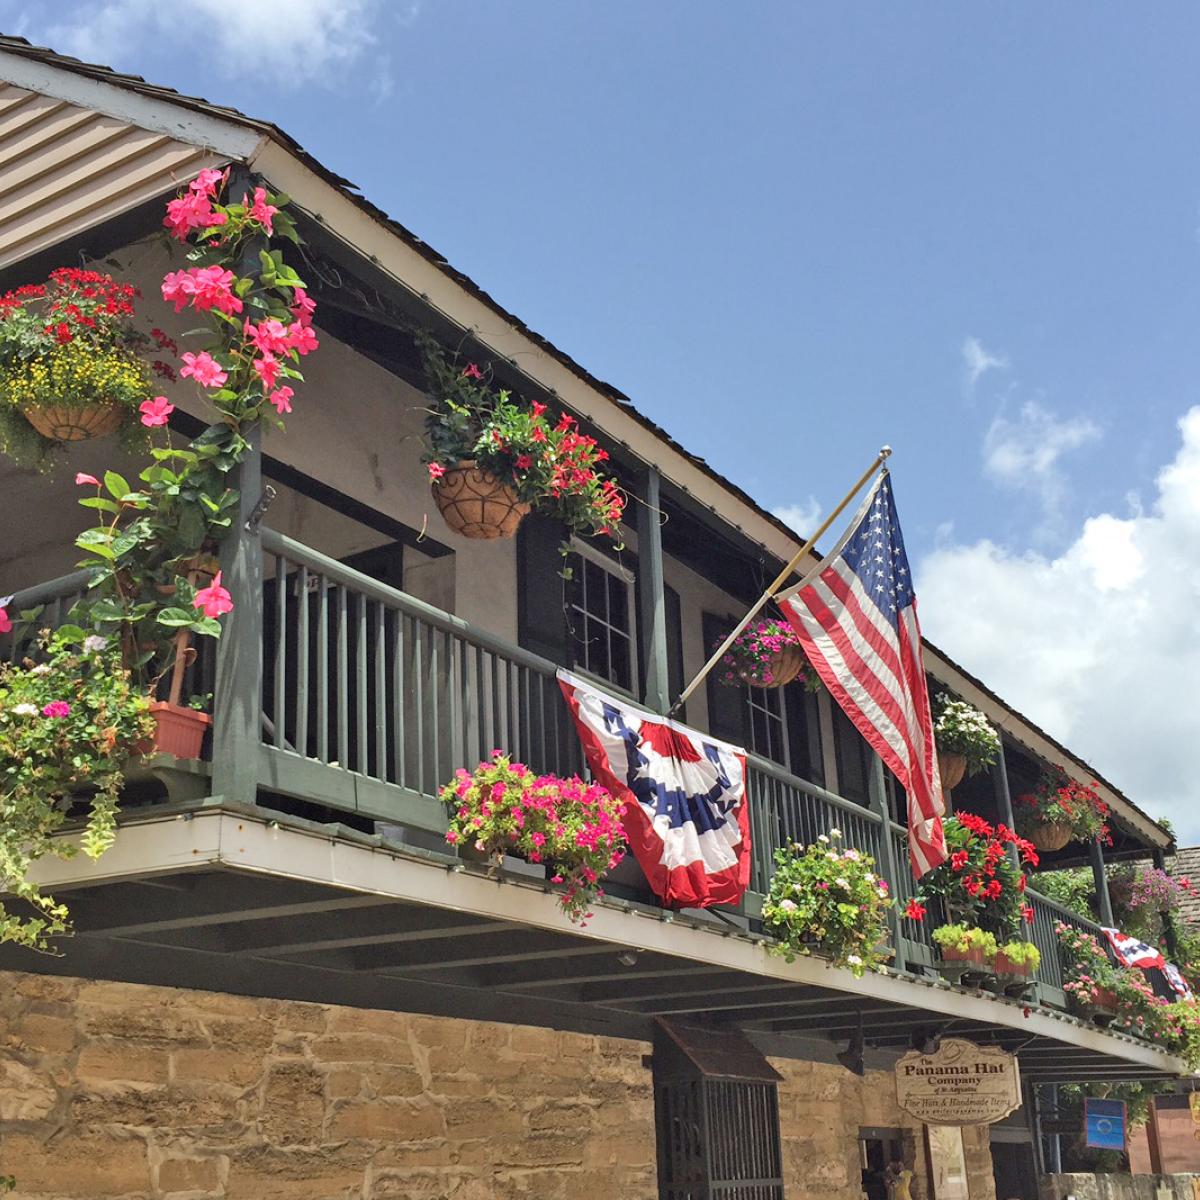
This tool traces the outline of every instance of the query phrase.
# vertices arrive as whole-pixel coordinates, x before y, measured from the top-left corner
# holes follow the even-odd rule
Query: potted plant
[[[1055,922],[1055,934],[1067,957],[1067,975],[1063,987],[1070,1009],[1080,1016],[1100,1025],[1107,1025],[1117,1016],[1120,1006],[1117,992],[1118,982],[1117,969],[1111,961],[1107,952],[1091,933],[1065,922]]]
[[[534,864],[545,864],[552,883],[563,885],[559,905],[572,922],[584,923],[597,896],[603,893],[599,881],[605,872],[618,866],[626,853],[626,841],[621,821],[625,805],[601,786],[578,779],[536,774],[523,763],[515,762],[498,750],[472,772],[460,768],[440,793],[450,812],[446,841],[457,848],[489,859],[495,868],[505,854],[519,856]]]
[[[1052,768],[1043,772],[1034,791],[1017,797],[1016,814],[1017,825],[1037,848],[1046,851],[1058,850],[1072,841],[1089,841],[1095,838],[1107,839],[1109,835],[1107,820],[1109,809],[1098,793],[1096,784],[1085,785],[1071,779],[1062,769]]]
[[[762,911],[763,928],[775,938],[770,950],[793,961],[797,955],[806,956],[816,953],[860,976],[868,969],[878,969],[891,954],[887,946],[887,912],[892,903],[887,883],[876,872],[874,859],[853,848],[841,848],[841,832],[832,828],[828,835],[820,835],[817,841],[803,848],[791,843],[775,851],[776,867]]]
[[[951,981],[968,986],[980,986],[990,976],[992,962],[997,952],[997,941],[994,935],[980,928],[960,923],[950,923],[935,928],[930,935],[940,951],[939,972]]]
[[[1000,823],[993,825],[975,814],[961,812],[945,820],[943,828],[948,855],[944,861],[920,878],[918,908],[937,899],[951,923],[980,926],[1008,939],[1016,936],[1023,918],[1027,923],[1033,920],[1033,910],[1025,901],[1026,875],[1014,861],[1009,849],[1014,850],[1021,865],[1035,867],[1038,863],[1037,852],[1031,844]]]
[[[617,539],[626,500],[615,480],[599,470],[608,455],[592,438],[578,432],[576,419],[564,413],[552,424],[542,403],[519,404],[508,391],[492,389],[488,373],[472,362],[461,367],[448,361],[438,342],[421,330],[415,335],[424,360],[433,402],[426,415],[427,461],[433,497],[448,527],[465,537],[483,539],[512,537],[524,516],[533,508],[564,521],[571,532],[583,536],[604,535]]]
[[[152,396],[150,365],[141,357],[152,341],[132,326],[137,289],[96,271],[59,267],[44,284],[23,286],[0,297],[0,444],[8,455],[24,465],[45,466],[50,452],[64,443],[99,437],[124,429],[132,446],[144,443],[144,431],[136,421],[139,410]],[[159,348],[171,346],[170,339],[156,329],[152,339]],[[157,373],[173,378],[173,369],[160,361],[153,366]]]
[[[807,691],[816,692],[821,687],[819,677],[808,661],[796,632],[786,620],[767,618],[751,622],[736,638],[720,661],[718,681],[729,686],[743,685],[766,689],[783,687],[799,677]],[[720,644],[722,637],[713,648]]]
[[[153,729],[147,697],[121,664],[119,653],[104,640],[72,625],[42,636],[37,660],[0,664],[0,789],[4,818],[0,823],[0,893],[12,897],[0,905],[0,942],[13,941],[34,949],[47,950],[47,938],[68,932],[67,911],[27,877],[30,864],[47,853],[68,854],[70,849],[54,839],[74,802],[87,807],[80,845],[86,854],[96,859],[114,840],[117,805],[126,767],[140,743]]]
[[[1031,942],[1019,940],[1010,940],[998,948],[993,964],[993,970],[1003,991],[1010,996],[1018,997],[1024,994],[1040,965],[1041,957],[1039,949]]]
[[[995,763],[1001,751],[1001,742],[998,734],[983,713],[963,701],[953,699],[945,693],[939,693],[934,700],[934,730],[942,786],[947,792],[957,786],[965,775],[973,775]]]

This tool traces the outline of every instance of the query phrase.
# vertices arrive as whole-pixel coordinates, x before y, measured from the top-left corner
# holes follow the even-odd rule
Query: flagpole
[[[797,566],[813,548],[818,540],[830,527],[892,453],[890,446],[883,446],[868,468],[842,500],[829,514],[782,570],[740,622],[730,633],[704,666],[681,693],[667,713],[667,717],[673,717],[697,687],[717,664],[740,634],[788,579]]]

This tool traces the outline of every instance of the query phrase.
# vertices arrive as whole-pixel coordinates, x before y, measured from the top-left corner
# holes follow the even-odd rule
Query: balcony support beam
[[[233,597],[234,611],[227,616],[218,646],[213,715],[213,793],[227,802],[254,804],[257,797],[262,710],[262,554],[257,527],[251,521],[262,495],[261,429],[257,427],[246,431],[247,448],[230,481],[240,494],[231,530],[220,548],[223,583]]]
[[[1099,838],[1093,838],[1089,845],[1089,854],[1098,902],[1101,924],[1110,928],[1114,926],[1114,919],[1106,872],[1102,845]]]
[[[645,673],[643,703],[655,713],[666,714],[671,702],[669,676],[661,521],[660,474],[656,468],[650,466],[645,475],[645,494],[637,515],[638,549],[638,591],[644,640]]]

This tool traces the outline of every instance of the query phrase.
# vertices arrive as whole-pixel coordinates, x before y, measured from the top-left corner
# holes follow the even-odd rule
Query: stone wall
[[[117,1197],[150,1200],[652,1200],[657,1197],[651,1072],[642,1065],[648,1044],[514,1026],[42,976],[0,973],[0,1173],[17,1176],[17,1200]],[[923,1137],[896,1109],[891,1075],[872,1071],[864,1080],[830,1064],[773,1060],[782,1075],[780,1109],[788,1200],[860,1200],[858,1142],[860,1125],[910,1129],[918,1161],[914,1200],[926,1200]],[[964,1131],[972,1200],[994,1200],[986,1129]]]
[[[913,1156],[914,1178],[911,1191],[915,1200],[929,1200],[925,1139],[921,1125],[896,1106],[894,1080],[890,1073],[870,1071],[862,1079],[832,1064],[773,1059],[772,1064],[785,1078],[780,1087],[780,1123],[784,1157],[787,1200],[862,1200],[858,1134],[861,1126],[900,1129]],[[971,1200],[995,1200],[988,1127],[963,1127],[964,1150]]]
[[[1193,1200],[1197,1193],[1193,1185],[1200,1180],[1200,1175],[1172,1175],[1160,1176],[1141,1174],[1137,1175],[1064,1173],[1045,1177],[1042,1183],[1041,1200],[1063,1200],[1070,1195],[1079,1200]]]

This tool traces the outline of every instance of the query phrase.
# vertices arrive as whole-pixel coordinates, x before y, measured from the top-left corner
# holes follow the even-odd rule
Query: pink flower
[[[310,326],[297,321],[287,329],[287,345],[303,356],[318,348],[319,342]]]
[[[48,718],[63,718],[69,715],[70,711],[70,705],[64,701],[52,701],[42,708],[42,715]]]
[[[436,480],[442,477],[445,473],[445,467],[437,463],[428,463],[428,469],[431,480]]]
[[[11,632],[13,627],[11,619],[8,614],[6,607],[0,605],[0,634]]]
[[[515,461],[515,465],[517,469],[525,470],[532,466],[533,461],[531,456],[527,454],[522,454],[517,457]]]
[[[483,379],[483,374],[475,363],[470,363],[462,372],[462,377],[477,380]]]
[[[243,308],[242,301],[232,290],[237,278],[233,272],[219,266],[211,266],[204,268],[194,268],[168,273],[164,278],[161,287],[164,300],[174,303],[176,313],[180,312],[190,303],[199,311],[207,311],[214,308],[229,314],[241,312]]]
[[[223,172],[216,169],[209,168],[201,170],[189,185],[189,190],[195,193],[211,196],[216,190],[218,186],[223,184],[228,175],[228,168]]]
[[[244,332],[261,354],[282,354],[288,347],[288,329],[280,320],[268,318],[254,326],[247,320],[244,325]]]
[[[272,392],[269,397],[269,401],[273,404],[280,415],[292,412],[291,400],[295,391],[290,387],[285,385]]]
[[[293,289],[293,304],[290,310],[296,321],[303,325],[309,325],[316,308],[315,302],[308,296],[304,288],[298,286]]]
[[[172,412],[176,409],[164,396],[157,396],[151,400],[143,401],[138,410],[142,413],[141,422],[144,426],[151,427],[166,425]]]
[[[260,378],[264,392],[268,392],[274,388],[277,381],[280,367],[274,356],[265,352],[261,357],[254,360],[253,368]]]
[[[100,486],[100,482],[95,476],[82,472],[78,472],[75,478],[76,485],[89,485]]]
[[[254,189],[252,205],[247,196],[243,196],[242,203],[247,209],[247,217],[259,223],[268,235],[273,234],[272,220],[274,215],[279,212],[278,207],[268,204],[266,189],[260,186]]]
[[[181,377],[192,376],[201,387],[220,387],[228,380],[228,374],[207,351],[196,353],[186,352],[181,356],[184,364],[179,373]]]
[[[189,190],[185,195],[168,202],[163,224],[178,241],[185,241],[192,231],[225,224],[227,219],[226,214],[213,211],[209,194],[203,190]]]
[[[231,595],[221,584],[222,573],[218,571],[210,586],[197,591],[193,603],[195,608],[202,609],[206,617],[216,618],[233,610],[233,605]]]

